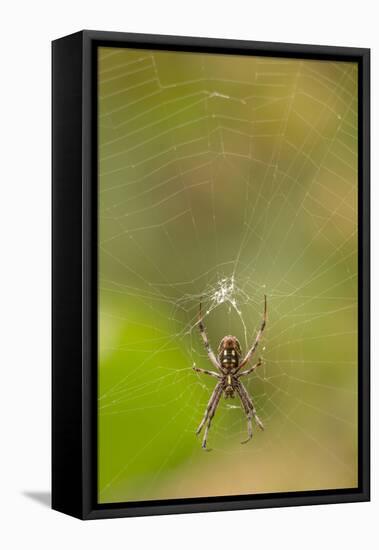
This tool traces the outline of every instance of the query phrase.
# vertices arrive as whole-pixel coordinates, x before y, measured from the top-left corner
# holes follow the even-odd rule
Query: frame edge
[[[82,129],[82,32],[52,42],[52,508],[79,518],[83,517],[82,494],[83,487],[82,460],[82,286],[82,155],[81,147]]]

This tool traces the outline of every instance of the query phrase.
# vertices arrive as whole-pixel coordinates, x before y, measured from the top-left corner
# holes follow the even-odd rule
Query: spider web
[[[228,56],[110,48],[99,48],[99,424],[99,501],[108,502],[347,487],[357,484],[357,66],[353,63]],[[262,321],[264,293],[268,301],[268,323],[256,355],[263,358],[262,366],[243,381],[266,428],[247,445],[239,445],[246,436],[246,420],[238,399],[220,401],[208,438],[212,453],[204,453],[194,434],[216,381],[193,371],[192,366],[211,369],[197,327],[199,304],[202,300],[207,331],[214,352],[224,334],[235,334],[246,353]]]

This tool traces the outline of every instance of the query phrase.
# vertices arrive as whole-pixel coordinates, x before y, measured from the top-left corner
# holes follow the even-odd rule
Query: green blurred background
[[[357,485],[357,64],[351,63],[108,48],[99,48],[99,449],[99,502],[113,502],[353,487]],[[268,298],[268,323],[259,351],[265,364],[245,382],[266,429],[245,446],[239,443],[246,435],[246,420],[237,400],[221,401],[208,438],[212,452],[204,452],[195,433],[215,383],[214,379],[193,373],[192,365],[210,368],[195,325],[201,295],[205,304],[207,329],[214,350],[224,335],[235,334],[246,351],[261,322],[264,293]]]

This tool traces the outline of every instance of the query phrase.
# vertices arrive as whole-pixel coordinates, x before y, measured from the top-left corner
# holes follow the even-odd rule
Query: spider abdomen
[[[224,349],[220,357],[221,366],[229,370],[230,369],[234,369],[238,367],[239,359],[238,355],[234,349]]]

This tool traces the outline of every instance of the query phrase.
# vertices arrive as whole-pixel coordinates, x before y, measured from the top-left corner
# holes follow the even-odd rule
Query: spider
[[[246,389],[240,380],[241,377],[248,375],[263,363],[260,357],[257,363],[246,370],[241,370],[250,360],[253,356],[257,348],[266,324],[267,316],[267,300],[265,294],[264,299],[264,310],[262,323],[252,346],[241,361],[242,354],[240,344],[238,340],[235,336],[226,336],[222,339],[218,348],[218,359],[215,355],[210,346],[203,321],[202,306],[200,301],[198,324],[201,336],[205,346],[209,360],[217,372],[203,369],[192,366],[196,372],[209,375],[218,379],[218,381],[212,393],[205,411],[204,417],[196,431],[196,436],[200,433],[205,424],[205,429],[201,447],[207,451],[207,439],[212,420],[222,395],[226,398],[234,398],[237,392],[247,418],[247,424],[248,438],[240,443],[247,443],[253,437],[252,422],[252,416],[261,430],[265,429],[256,412],[253,402]]]

